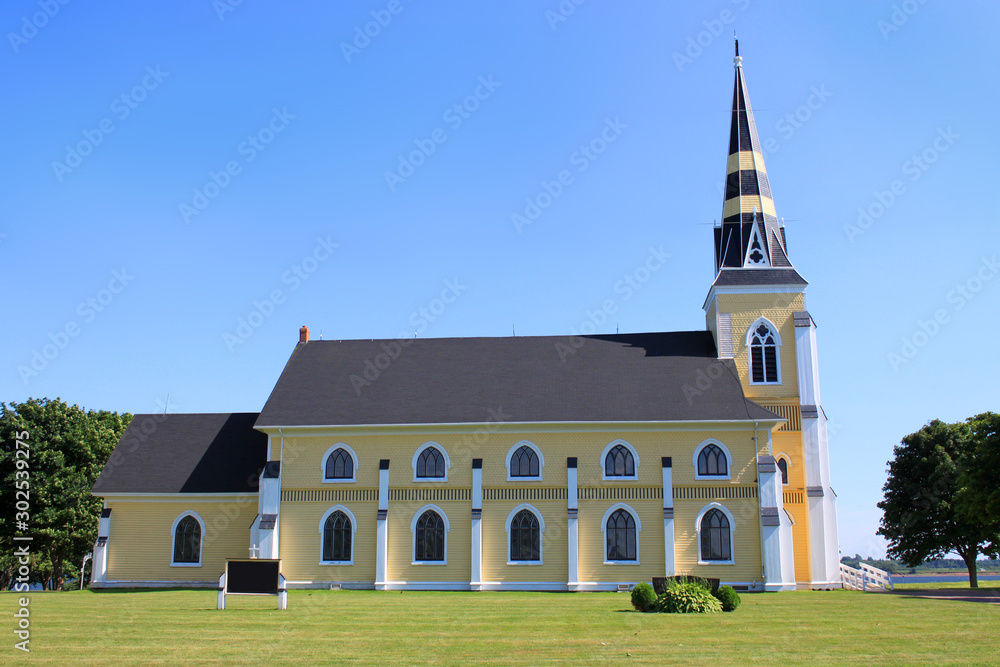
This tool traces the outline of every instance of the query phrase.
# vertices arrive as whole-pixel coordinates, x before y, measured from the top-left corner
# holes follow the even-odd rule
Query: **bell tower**
[[[767,434],[767,448],[761,444],[759,477],[762,485],[769,469],[780,479],[782,531],[789,522],[795,556],[782,552],[783,571],[794,570],[797,585],[817,588],[840,587],[836,497],[830,486],[827,421],[821,405],[815,323],[806,308],[806,283],[789,259],[785,230],[776,212],[753,115],[737,41],[726,182],[721,223],[714,228],[715,277],[703,306],[708,329],[713,333],[719,358],[734,358],[746,396],[788,420],[777,431]]]

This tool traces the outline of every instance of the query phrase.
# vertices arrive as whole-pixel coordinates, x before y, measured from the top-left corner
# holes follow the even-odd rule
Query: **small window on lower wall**
[[[699,555],[699,564],[734,564],[733,546],[734,519],[729,511],[719,503],[712,503],[701,510],[697,520],[696,527],[698,535]]]
[[[352,512],[345,507],[338,505],[327,510],[320,522],[321,546],[321,565],[353,565],[353,558],[354,535],[357,528],[357,523]]]
[[[196,512],[185,512],[176,519],[171,529],[173,540],[173,544],[171,566],[200,566],[202,553],[202,537],[204,533],[204,522]]]
[[[638,532],[642,529],[637,515],[632,508],[622,503],[618,503],[609,508],[603,519],[603,529],[605,541],[605,564],[639,564],[638,541]]]

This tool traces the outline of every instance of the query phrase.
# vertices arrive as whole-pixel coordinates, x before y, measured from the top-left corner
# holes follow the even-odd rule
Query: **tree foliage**
[[[29,583],[41,583],[44,588],[61,588],[67,575],[74,572],[94,544],[102,501],[91,495],[91,488],[130,420],[132,414],[103,411],[87,411],[75,405],[70,406],[60,399],[29,399],[23,403],[0,403],[0,477],[5,491],[0,496],[0,537],[4,544],[12,545],[14,535],[31,536],[31,577]],[[9,588],[18,565],[11,548],[0,554],[0,591]],[[14,489],[18,481],[24,491],[24,470],[28,471],[28,513],[26,525],[19,525]],[[18,440],[27,445],[27,465],[18,470],[16,453]]]
[[[947,424],[935,419],[918,431],[904,437],[894,450],[894,459],[890,461],[888,479],[883,489],[885,498],[878,505],[883,515],[878,533],[889,540],[888,556],[902,560],[908,567],[915,567],[928,558],[939,558],[953,551],[960,555],[968,567],[971,587],[978,587],[976,561],[980,553],[996,557],[997,537],[994,524],[980,516],[967,512],[959,506],[960,477],[967,471],[977,467],[975,440],[969,423]]]
[[[964,469],[960,478],[959,507],[968,520],[984,519],[997,524],[995,535],[1000,535],[1000,414],[989,412],[972,417],[968,421],[971,434],[974,465],[969,465]]]

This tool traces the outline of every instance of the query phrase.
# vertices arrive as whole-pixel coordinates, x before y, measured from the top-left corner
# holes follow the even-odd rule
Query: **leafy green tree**
[[[884,513],[878,533],[889,540],[888,556],[902,560],[908,567],[915,567],[930,558],[941,558],[952,551],[960,555],[968,568],[971,588],[978,588],[976,561],[979,553],[996,556],[996,534],[990,523],[959,510],[956,504],[960,476],[964,470],[973,467],[975,454],[969,424],[948,424],[935,419],[917,432],[906,436],[894,450],[894,459],[889,462],[889,476],[883,488],[884,500],[877,504]]]
[[[0,478],[4,491],[0,496],[0,541],[11,546],[15,535],[30,536],[32,583],[41,583],[45,589],[62,587],[67,575],[73,573],[93,546],[102,502],[89,491],[129,422],[132,415],[105,411],[87,411],[75,405],[71,406],[60,400],[30,399],[23,403],[0,403]],[[18,565],[12,547],[0,555],[0,591],[9,588]],[[28,516],[18,515],[17,501],[24,501],[25,495],[15,496],[16,489],[27,492]],[[19,439],[23,443],[21,455],[17,453]]]
[[[971,435],[973,454],[972,464],[966,466],[960,478],[959,507],[969,521],[980,520],[996,524],[996,535],[1000,535],[1000,414],[987,412],[968,419]]]

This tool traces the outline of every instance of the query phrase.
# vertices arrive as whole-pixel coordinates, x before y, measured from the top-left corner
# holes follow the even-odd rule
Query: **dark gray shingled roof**
[[[804,286],[808,284],[794,269],[722,269],[712,286],[750,286],[773,285],[800,285]]]
[[[465,423],[496,421],[498,415],[510,422],[657,421],[777,419],[781,418],[744,397],[733,360],[718,360],[710,332],[674,332],[575,337],[567,336],[382,340],[313,341],[297,344],[255,426]]]
[[[107,493],[188,493],[257,492],[258,477],[265,464],[267,436],[252,427],[259,413],[236,413],[232,414],[197,414],[135,415],[94,486],[92,492],[99,496]]]

